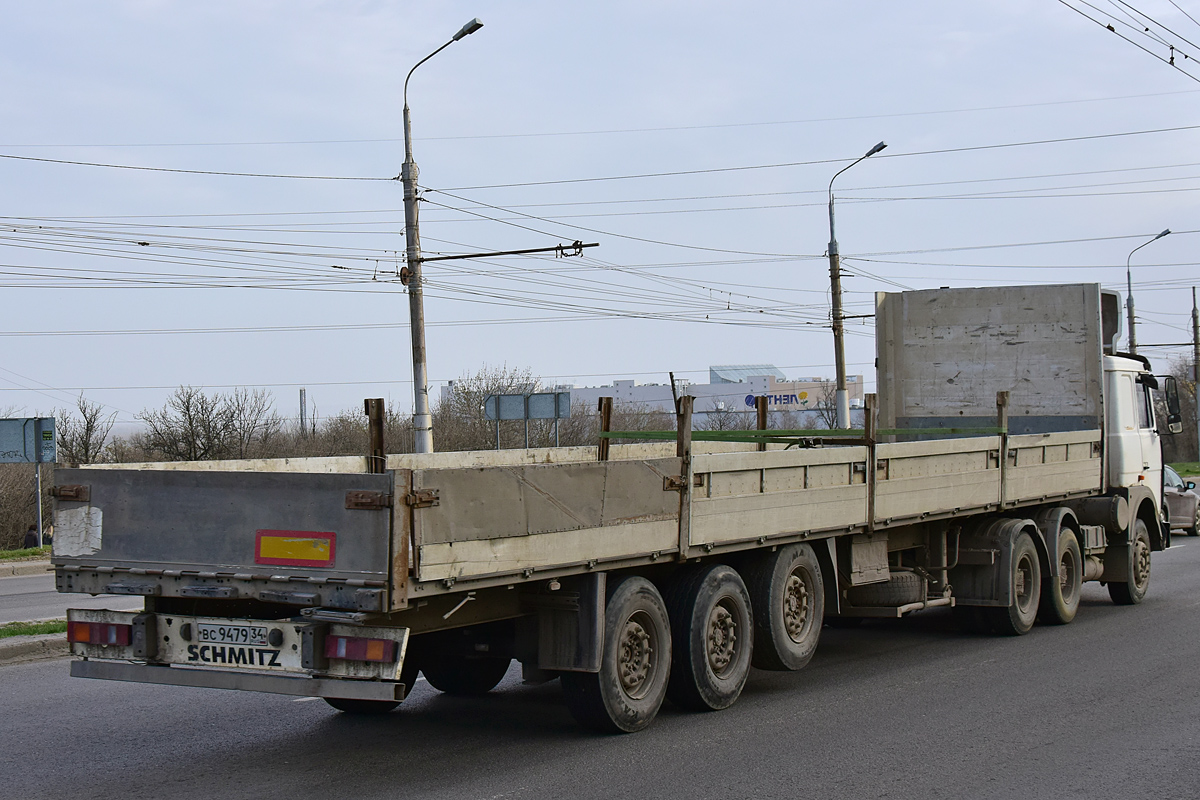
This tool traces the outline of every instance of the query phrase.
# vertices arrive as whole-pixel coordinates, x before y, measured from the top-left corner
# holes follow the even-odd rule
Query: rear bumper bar
[[[347,699],[390,701],[402,701],[406,693],[405,685],[397,682],[296,677],[271,674],[254,674],[91,660],[76,660],[71,663],[70,675],[76,677],[181,686],[263,692],[287,695]]]

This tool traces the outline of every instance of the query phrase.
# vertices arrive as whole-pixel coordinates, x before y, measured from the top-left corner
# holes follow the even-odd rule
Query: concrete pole
[[[1192,319],[1193,349],[1193,390],[1194,412],[1197,436],[1197,460],[1200,461],[1200,312],[1197,307],[1196,288],[1192,287],[1193,300]]]
[[[1127,260],[1127,297],[1126,301],[1127,311],[1128,337],[1128,350],[1130,354],[1136,354],[1137,350],[1135,327],[1135,320],[1134,301],[1132,291],[1130,266]]]
[[[1166,229],[1131,251],[1127,259],[1127,294],[1128,332],[1128,345],[1130,354],[1137,354],[1135,327],[1135,317],[1131,278],[1131,263],[1132,255],[1145,246],[1171,233],[1170,229]]]
[[[842,297],[840,266],[840,257],[835,233],[833,183],[837,177],[860,162],[884,149],[888,145],[881,141],[864,155],[835,174],[829,184],[828,210],[830,231],[830,241],[828,247],[830,270],[832,329],[834,338],[836,379],[835,402],[837,413],[837,429],[846,429],[850,427],[849,403],[847,390],[844,345],[844,319]]]
[[[410,112],[405,100],[403,115],[405,158],[401,173],[405,222],[407,274],[404,282],[408,288],[414,389],[414,453],[433,453],[432,429],[429,400],[422,283],[418,214],[417,179],[419,172],[412,155]]]
[[[414,453],[433,453],[433,441],[429,398],[421,268],[421,253],[419,235],[417,181],[419,172],[412,153],[410,112],[407,100],[407,89],[410,78],[417,68],[451,44],[480,29],[483,23],[476,17],[462,27],[451,39],[417,63],[406,76],[404,85],[403,126],[405,157],[401,173],[405,219],[406,253],[407,271],[405,281],[409,295],[414,391]]]

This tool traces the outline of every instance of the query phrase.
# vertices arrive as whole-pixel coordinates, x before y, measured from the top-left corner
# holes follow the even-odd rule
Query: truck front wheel
[[[992,626],[997,632],[1008,635],[1024,635],[1032,629],[1038,613],[1042,587],[1041,570],[1037,551],[1031,536],[1026,532],[1021,532],[1014,541],[1011,557],[1011,570],[1012,600],[1009,606],[1001,608],[988,608]]]
[[[1140,603],[1147,593],[1150,579],[1151,546],[1148,529],[1145,522],[1140,518],[1135,520],[1132,539],[1128,547],[1128,582],[1108,582],[1108,588],[1112,601],[1119,605],[1131,605]]]
[[[658,713],[666,693],[671,664],[672,644],[667,611],[661,595],[651,582],[639,576],[629,576],[610,584],[606,599],[604,644],[599,673],[563,672],[561,676],[565,700],[569,710],[580,724],[597,731],[611,733],[635,732],[648,727]]]

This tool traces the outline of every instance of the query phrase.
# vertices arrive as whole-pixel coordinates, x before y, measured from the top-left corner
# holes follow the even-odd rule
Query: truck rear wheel
[[[1022,532],[1015,538],[1011,558],[1012,603],[1002,608],[988,608],[993,628],[998,632],[1007,635],[1024,635],[1032,629],[1038,613],[1042,587],[1041,572],[1037,551],[1031,536],[1026,532]]]
[[[1082,558],[1078,541],[1073,531],[1065,528],[1059,531],[1057,552],[1058,576],[1047,575],[1044,579],[1038,617],[1042,622],[1050,624],[1068,624],[1075,618],[1080,604],[1082,584]]]
[[[436,689],[447,694],[471,696],[484,694],[492,690],[503,679],[509,668],[512,659],[500,657],[490,657],[474,658],[462,653],[435,650],[426,654],[421,664],[421,669],[430,685]]]
[[[649,726],[658,712],[665,696],[670,671],[672,647],[668,615],[662,596],[651,582],[639,576],[628,576],[610,584],[606,599],[604,645],[599,673],[563,672],[561,677],[566,705],[577,721],[586,727],[605,733],[636,732]]]
[[[753,666],[765,670],[798,670],[810,661],[816,649],[824,619],[824,590],[820,565],[810,544],[799,543],[785,546],[748,562],[743,570],[753,610],[754,630]],[[857,624],[860,618],[844,618],[851,624]]]
[[[738,699],[748,677],[753,647],[753,627],[750,596],[742,579],[734,569],[726,565],[715,564],[682,574],[667,594],[667,605],[672,628],[673,656],[667,695],[677,706],[696,711],[719,710],[731,706]]]
[[[1145,522],[1140,518],[1135,520],[1132,539],[1128,547],[1128,582],[1108,582],[1108,588],[1112,601],[1119,605],[1131,605],[1140,603],[1148,591],[1150,576],[1151,549],[1148,529]]]

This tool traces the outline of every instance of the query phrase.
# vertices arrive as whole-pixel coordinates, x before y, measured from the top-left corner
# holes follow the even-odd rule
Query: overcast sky
[[[430,376],[435,386],[488,365],[527,368],[551,384],[601,385],[623,378],[665,383],[668,371],[704,383],[711,364],[773,363],[790,376],[832,375],[825,194],[831,176],[882,139],[889,147],[837,179],[837,232],[846,271],[847,314],[871,314],[874,292],[928,287],[1095,281],[1123,290],[1129,251],[1166,227],[1175,232],[1135,254],[1133,275],[1141,350],[1156,358],[1188,351],[1144,346],[1188,341],[1200,217],[1200,83],[1162,61],[1171,51],[1131,25],[1138,10],[1167,26],[1178,64],[1197,76],[1200,1],[1096,1],[1116,35],[1055,0],[791,2],[164,2],[5,2],[0,38],[0,256],[3,304],[0,410],[31,415],[71,404],[81,391],[129,420],[179,386],[269,388],[283,414],[295,414],[301,385],[324,416],[381,395],[412,409],[407,295],[395,276],[404,250],[401,184],[401,90],[406,71],[476,15],[486,26],[423,64],[409,84],[415,148],[424,194],[421,232],[426,256],[598,241],[581,259],[514,257],[432,263],[425,266]],[[847,361],[873,387],[873,327],[868,317],[849,322]],[[250,177],[54,163],[15,157],[196,171],[306,177]]]

